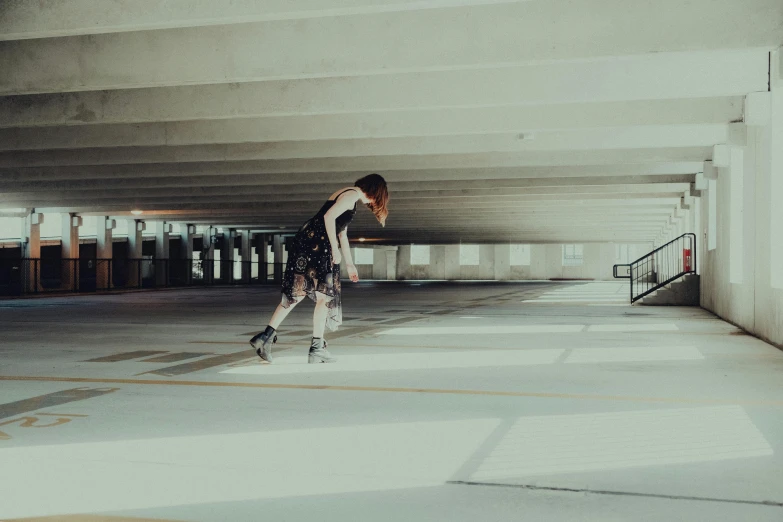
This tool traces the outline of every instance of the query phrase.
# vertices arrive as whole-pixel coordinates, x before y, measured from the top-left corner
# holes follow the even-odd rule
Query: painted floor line
[[[556,393],[477,390],[379,387],[325,385],[279,384],[239,382],[150,380],[142,379],[111,379],[41,376],[0,376],[0,381],[51,382],[69,382],[140,385],[212,387],[237,388],[288,389],[331,391],[346,391],[437,394],[452,395],[500,396],[515,397],[566,399],[666,403],[701,404],[744,405],[783,406],[783,400],[745,400],[697,399],[666,397],[643,397]]]
[[[709,497],[686,496],[618,491],[583,489],[542,486],[523,484],[513,484],[489,482],[457,481],[449,481],[448,484],[457,485],[513,488],[540,491],[549,491],[596,494],[605,495],[628,496],[666,499],[673,500],[688,500],[693,501],[718,502],[760,505],[774,507],[783,507],[783,502],[773,501],[758,501],[734,499],[725,499]]]

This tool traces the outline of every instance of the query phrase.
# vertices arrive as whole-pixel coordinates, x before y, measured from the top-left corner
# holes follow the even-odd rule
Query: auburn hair
[[[378,174],[374,173],[361,178],[355,182],[355,186],[361,189],[372,201],[366,205],[372,211],[382,226],[385,226],[385,222],[388,215],[388,208],[387,208],[389,197],[387,185],[385,179]]]

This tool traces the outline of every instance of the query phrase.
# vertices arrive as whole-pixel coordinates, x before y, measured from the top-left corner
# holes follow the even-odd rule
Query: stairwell
[[[700,276],[695,274],[689,274],[661,288],[639,300],[637,304],[652,306],[700,306]]]

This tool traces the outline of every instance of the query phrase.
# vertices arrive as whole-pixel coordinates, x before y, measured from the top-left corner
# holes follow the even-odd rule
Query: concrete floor
[[[613,283],[362,283],[345,287],[345,325],[328,337],[337,365],[306,365],[313,304],[302,303],[282,327],[273,365],[260,364],[246,341],[264,326],[278,300],[276,287],[188,289],[140,293],[0,301],[0,519],[107,521],[160,519],[197,521],[318,520],[466,520],[645,521],[649,520],[778,521],[783,520],[783,352],[696,308],[657,308],[626,305],[626,286]]]

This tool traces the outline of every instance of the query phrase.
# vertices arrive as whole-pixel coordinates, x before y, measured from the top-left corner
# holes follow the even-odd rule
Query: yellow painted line
[[[48,416],[56,416],[63,417],[61,416],[70,417],[88,417],[88,415],[80,414],[58,413],[35,413],[35,415]]]
[[[188,386],[234,388],[291,389],[303,390],[377,392],[492,396],[568,399],[614,401],[708,404],[783,406],[783,400],[739,400],[674,398],[668,397],[644,397],[601,395],[504,391],[445,389],[380,387],[321,385],[255,383],[241,382],[150,380],[142,379],[110,379],[42,376],[0,376],[0,381],[63,382],[174,386]]]
[[[340,342],[340,347],[351,348],[373,348],[377,347],[384,348],[399,348],[422,349],[440,349],[457,350],[464,349],[468,350],[483,349],[490,349],[495,350],[504,348],[494,345],[479,345],[471,344],[470,346],[438,345],[425,345],[419,344],[415,345],[399,344],[381,344],[374,342],[370,343],[362,343],[360,339],[351,340],[350,338]],[[249,342],[235,341],[205,342],[199,341],[191,341],[191,343],[236,345],[249,346]],[[302,347],[303,343],[278,342],[273,345],[273,355],[276,348],[281,347],[288,349],[291,347]],[[515,347],[507,349],[511,350],[519,350]],[[348,344],[352,342],[357,344]],[[327,342],[331,340],[327,338]]]
[[[175,520],[165,519],[142,518],[100,515],[83,515],[64,515],[41,517],[14,519],[5,519],[6,522],[184,522]]]

